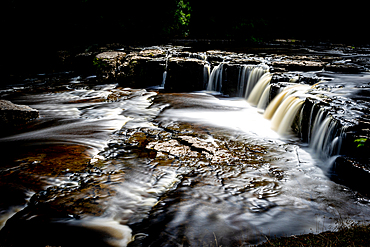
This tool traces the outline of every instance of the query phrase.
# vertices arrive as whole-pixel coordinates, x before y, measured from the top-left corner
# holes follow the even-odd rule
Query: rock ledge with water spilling
[[[290,98],[292,104],[288,106],[296,106],[296,117],[292,116],[284,119],[291,118],[292,126],[287,125],[285,130],[279,127],[280,122],[276,116],[274,121],[276,130],[281,134],[293,130],[303,141],[308,143],[322,157],[341,156],[345,158],[335,162],[332,172],[337,176],[341,176],[341,180],[356,180],[358,172],[349,171],[354,167],[353,162],[346,162],[353,159],[362,164],[369,161],[368,151],[369,147],[369,123],[366,110],[368,105],[366,92],[359,92],[361,96],[335,95],[335,92],[345,87],[347,82],[342,85],[330,86],[332,78],[323,79],[319,75],[325,73],[327,77],[339,72],[345,74],[357,74],[366,73],[370,67],[368,62],[358,62],[358,58],[332,51],[327,54],[319,53],[309,55],[259,54],[251,54],[213,50],[201,52],[191,52],[185,47],[162,46],[158,47],[140,48],[127,51],[127,55],[118,59],[121,65],[110,66],[111,74],[115,74],[115,81],[123,86],[136,87],[162,86],[166,92],[188,92],[204,90],[218,92],[225,96],[246,98],[249,102],[263,110],[281,93],[285,94],[280,99]],[[258,86],[260,91],[256,99],[248,99],[254,88],[263,77],[261,82]],[[366,178],[369,174],[366,169],[358,168],[359,173]],[[302,95],[294,94],[298,87],[307,90]],[[352,174],[350,179],[343,174]],[[341,172],[344,168],[347,172]],[[341,171],[335,170],[339,167]],[[280,107],[280,103],[275,106]]]

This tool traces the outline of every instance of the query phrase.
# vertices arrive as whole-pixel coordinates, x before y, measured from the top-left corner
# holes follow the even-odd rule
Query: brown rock
[[[100,81],[104,82],[115,81],[119,72],[119,68],[125,59],[126,53],[122,52],[112,51],[109,51],[98,54],[93,61],[93,64],[95,67],[97,75]]]
[[[0,100],[0,125],[4,125],[15,126],[23,124],[31,120],[39,117],[39,112],[36,110],[24,105],[17,105],[12,103],[12,102],[5,100]]]

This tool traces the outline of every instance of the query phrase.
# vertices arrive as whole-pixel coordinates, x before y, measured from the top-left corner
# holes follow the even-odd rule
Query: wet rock
[[[1,125],[10,126],[16,126],[21,125],[39,117],[39,112],[36,110],[29,107],[29,106],[13,104],[12,102],[5,100],[0,100],[0,127]]]
[[[357,73],[365,70],[355,65],[349,64],[337,64],[333,63],[335,64],[329,64],[325,66],[325,70],[330,71],[336,72],[349,73]]]
[[[311,61],[301,60],[303,61],[297,60],[283,60],[281,61],[273,61],[271,64],[272,67],[277,68],[282,68],[288,71],[311,71],[322,70],[326,64],[325,62]]]
[[[93,63],[96,69],[97,75],[100,81],[104,82],[115,81],[119,73],[119,68],[123,62],[126,55],[127,54],[123,52],[113,51],[109,51],[98,54],[93,61]]]
[[[223,61],[224,58],[231,55],[235,54],[234,52],[230,52],[218,50],[209,50],[206,52],[207,56],[211,57],[215,59],[218,58],[218,61]]]
[[[79,53],[75,55],[71,62],[71,68],[75,71],[77,71],[84,74],[90,75],[95,73],[96,69],[96,68],[93,62],[96,58],[95,54],[97,53],[89,52],[82,52],[84,53]]]
[[[45,204],[41,203],[34,206],[26,208],[8,220],[6,225],[0,233],[0,246],[24,246],[28,245],[37,246],[106,246],[111,246],[104,239],[104,234],[96,230],[87,229],[87,228],[70,224],[71,220],[77,221],[64,212],[58,212],[51,209]],[[35,211],[40,215],[34,215]],[[20,238],[19,232],[23,232]]]
[[[354,189],[368,196],[370,195],[369,186],[370,172],[369,159],[357,159],[345,156],[341,156],[336,159],[331,170],[331,179],[337,182],[341,183]]]
[[[161,57],[165,57],[166,55],[166,51],[165,51],[161,49],[145,49],[139,52],[139,56],[148,57],[156,58]]]
[[[237,96],[238,90],[239,76],[241,68],[240,64],[225,64],[223,68],[224,69],[222,85],[222,92],[224,95],[228,95],[232,97],[233,97]]]
[[[95,58],[93,62],[97,72],[98,79],[102,82],[118,82],[121,86],[135,88],[145,88],[151,86],[156,86],[161,85],[166,61],[166,52],[160,49],[146,49],[132,51],[127,54],[123,52],[113,51],[109,51],[98,54]]]
[[[181,92],[198,91],[204,89],[204,82],[203,78],[204,72],[204,65],[208,63],[204,60],[200,60],[195,58],[170,58],[168,62],[167,79],[166,78],[165,90],[173,92]]]
[[[154,53],[147,51],[145,51],[150,53],[143,53],[138,55],[134,54],[130,54],[124,64],[120,65],[119,72],[117,79],[121,86],[136,88],[145,88],[151,86],[157,86],[162,84],[163,76],[165,69],[165,64],[166,62],[164,57],[161,58],[162,54]]]

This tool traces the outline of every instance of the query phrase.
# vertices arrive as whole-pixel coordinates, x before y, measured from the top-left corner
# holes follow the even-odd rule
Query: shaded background
[[[346,43],[352,45],[367,44],[369,39],[369,18],[365,11],[366,7],[355,2],[337,3],[326,5],[322,2],[296,2],[286,3],[262,1],[238,1],[234,0],[220,1],[182,0],[143,1],[93,0],[56,0],[52,1],[40,0],[5,0],[2,7],[2,36],[7,64],[3,69],[13,71],[17,67],[35,69],[36,65],[45,66],[45,62],[53,52],[63,49],[71,50],[85,48],[95,44],[116,43],[134,45],[140,44],[147,45],[164,44],[173,39],[222,39],[231,40],[239,45],[253,45],[277,39],[290,39],[308,42],[327,42]]]
[[[321,2],[297,3],[287,3],[283,4],[275,2],[229,0],[217,2],[193,0],[132,1],[106,0],[102,1],[92,0],[56,0],[52,1],[40,0],[31,1],[25,0],[5,0],[5,7],[2,12],[7,16],[2,24],[7,33],[12,33],[28,42],[36,41],[46,43],[50,42],[60,45],[93,42],[118,40],[122,42],[142,41],[151,42],[176,37],[203,38],[230,38],[244,41],[253,38],[259,40],[263,40],[275,38],[285,38],[319,40],[328,40],[352,42],[363,42],[368,35],[368,28],[369,18],[365,12],[366,6],[356,4],[356,2],[325,5]]]

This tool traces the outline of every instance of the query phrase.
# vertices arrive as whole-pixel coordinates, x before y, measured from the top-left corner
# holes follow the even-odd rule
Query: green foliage
[[[95,57],[93,61],[93,64],[96,68],[101,69],[106,68],[108,66],[107,62],[102,59],[100,59]]]
[[[359,139],[355,139],[354,141],[357,145],[357,148],[364,146],[365,146],[365,144],[367,140],[367,138],[357,138]]]
[[[168,29],[168,33],[183,36],[185,37],[189,35],[189,27],[192,9],[189,2],[186,0],[176,0],[176,7],[173,14],[174,18],[173,24]]]
[[[178,8],[176,11],[175,15],[178,19],[180,24],[186,26],[188,26],[190,21],[190,15],[191,17],[190,11],[191,13],[191,8],[189,3],[183,0],[179,0],[178,4]]]

